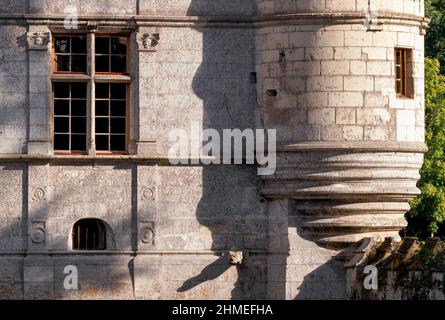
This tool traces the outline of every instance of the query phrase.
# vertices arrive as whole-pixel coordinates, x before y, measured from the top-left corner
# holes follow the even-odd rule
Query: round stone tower
[[[287,282],[295,280],[296,286],[288,285],[287,298],[293,298],[299,291],[302,298],[311,296],[302,292],[302,285],[310,273],[302,265],[315,269],[326,262],[342,248],[365,237],[397,237],[406,224],[404,215],[409,209],[408,201],[420,193],[416,185],[426,149],[424,141],[424,35],[427,27],[423,0],[352,0],[348,1],[326,0],[258,0],[256,38],[259,118],[266,129],[277,129],[277,171],[273,176],[265,176],[263,194],[270,202],[271,223],[271,231],[282,230],[281,239],[288,238],[288,245],[278,244],[283,249],[290,250],[290,256],[287,260]],[[290,273],[293,263],[300,266]],[[287,228],[282,227],[286,218]],[[340,296],[334,293],[327,297]]]
[[[420,193],[416,187],[425,149],[424,140],[424,99],[423,66],[425,20],[423,10],[423,1],[413,0],[383,1],[287,0],[265,0],[258,3],[257,58],[258,87],[261,119],[265,128],[276,128],[279,161],[276,175],[265,178],[264,194],[269,198],[290,198],[296,200],[293,213],[301,218],[303,230],[316,234],[318,242],[336,244],[355,242],[366,236],[383,237],[398,237],[398,233],[405,225],[404,213],[409,209],[408,200]],[[396,61],[398,48],[406,56],[403,75],[398,75],[397,66],[404,61]],[[406,83],[406,94],[399,94],[396,80],[401,76]]]

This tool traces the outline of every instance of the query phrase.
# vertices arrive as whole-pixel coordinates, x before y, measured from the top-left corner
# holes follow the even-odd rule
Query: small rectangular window
[[[403,98],[414,98],[414,89],[413,72],[413,68],[412,49],[395,48],[395,87],[397,96]]]

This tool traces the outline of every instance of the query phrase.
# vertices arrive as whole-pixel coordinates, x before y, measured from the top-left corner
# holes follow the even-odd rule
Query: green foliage
[[[427,57],[438,58],[441,63],[442,67],[442,73],[445,74],[445,8],[445,0],[425,0],[425,4],[426,14],[431,20],[428,32],[426,38],[426,45],[425,49]]]
[[[421,179],[418,184],[422,194],[411,202],[411,210],[407,215],[408,223],[407,234],[423,238],[433,235],[445,237],[445,75],[445,0],[425,0],[426,15],[432,20],[426,38],[425,85],[426,141],[429,151],[425,157],[425,162],[421,171]]]
[[[426,58],[425,65],[425,90],[426,94],[425,98],[426,126],[426,140],[429,150],[425,157],[425,161],[421,171],[421,179],[419,184],[422,194],[411,202],[411,210],[407,215],[409,222],[408,233],[422,238],[439,233],[440,229],[440,224],[445,221],[445,77],[440,72],[440,65],[437,59]]]

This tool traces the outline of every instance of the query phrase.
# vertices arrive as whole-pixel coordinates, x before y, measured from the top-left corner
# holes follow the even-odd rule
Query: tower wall
[[[424,34],[423,1],[267,1],[258,3],[256,38],[256,64],[258,76],[259,115],[265,128],[277,128],[278,152],[278,168],[275,175],[264,178],[263,194],[273,202],[278,202],[276,216],[287,216],[287,226],[281,228],[282,237],[288,236],[288,243],[281,242],[281,249],[290,248],[286,271],[286,298],[340,297],[344,294],[342,265],[336,257],[340,249],[369,236],[382,240],[386,237],[399,238],[399,232],[406,224],[404,215],[409,209],[408,201],[420,193],[416,186],[425,151],[424,138]],[[412,71],[413,92],[410,98],[397,97],[395,85],[395,48],[409,49],[413,57],[408,64]]]
[[[0,222],[0,299],[60,298],[65,299],[118,298],[139,299],[264,299],[345,298],[345,278],[341,250],[365,236],[395,236],[405,224],[403,214],[409,209],[407,201],[419,192],[415,186],[425,147],[423,143],[423,1],[374,1],[377,11],[372,12],[369,1],[305,1],[191,0],[15,1],[0,1]],[[78,8],[80,33],[124,31],[131,41],[132,65],[131,156],[54,156],[51,143],[51,47],[37,42],[30,46],[27,37],[62,32],[67,4]],[[278,167],[275,175],[259,179],[256,165],[231,166],[170,165],[167,158],[169,131],[179,128],[189,131],[194,120],[200,129],[253,128],[259,123],[266,128],[278,130]],[[84,217],[104,220],[112,231],[111,247],[101,252],[76,252],[70,244],[72,225]],[[396,45],[413,50],[414,99],[397,99],[394,92],[394,49]],[[67,291],[63,287],[65,265],[76,265],[79,269],[79,290]],[[155,48],[144,48],[138,41],[142,35],[158,34],[160,41]],[[227,255],[230,250],[245,252],[242,266],[231,266]]]

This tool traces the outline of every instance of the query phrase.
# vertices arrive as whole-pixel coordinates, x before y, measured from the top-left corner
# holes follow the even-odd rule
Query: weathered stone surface
[[[385,24],[363,25],[370,8],[369,1],[293,0],[110,0],[90,1],[70,0],[0,1],[0,299],[266,299],[345,299],[345,273],[339,256],[341,249],[365,237],[394,237],[405,224],[403,215],[408,209],[407,201],[419,193],[416,187],[424,149],[423,32],[425,28],[423,0],[374,1]],[[51,36],[59,32],[66,33],[60,19],[73,5],[79,15],[80,32],[130,33],[131,67],[130,156],[54,156],[52,142]],[[201,129],[258,128],[277,129],[278,165],[275,175],[259,179],[255,165],[171,166],[165,158],[170,147],[169,134],[173,128],[189,131],[192,121]],[[87,218],[101,219],[106,229],[106,251],[85,253],[73,250],[72,233],[75,222]],[[414,99],[397,99],[394,87],[394,50],[396,46],[413,48]],[[66,290],[63,285],[65,265],[78,267],[79,290]],[[230,266],[229,251],[243,253],[242,263]],[[30,25],[10,17],[27,13]],[[46,16],[42,23],[35,16]]]

